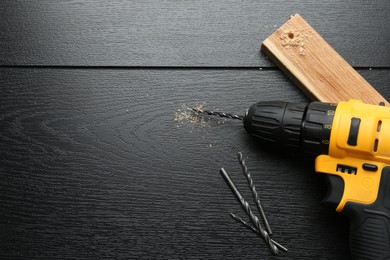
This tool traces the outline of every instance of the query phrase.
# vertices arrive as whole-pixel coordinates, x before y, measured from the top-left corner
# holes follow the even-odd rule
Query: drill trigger
[[[327,205],[336,209],[339,204],[341,201],[344,191],[344,181],[340,176],[336,175],[323,174],[327,183],[327,193],[321,202]]]

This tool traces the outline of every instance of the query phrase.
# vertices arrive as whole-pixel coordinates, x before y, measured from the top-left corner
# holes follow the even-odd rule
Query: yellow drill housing
[[[384,166],[390,164],[390,108],[382,106],[366,104],[356,100],[351,100],[347,102],[340,102],[334,111],[328,111],[335,114],[331,128],[331,133],[329,143],[329,154],[318,156],[315,164],[316,172],[331,174],[340,176],[344,182],[344,193],[336,211],[341,212],[347,202],[354,202],[364,204],[371,204],[376,200],[380,183],[382,170]]]

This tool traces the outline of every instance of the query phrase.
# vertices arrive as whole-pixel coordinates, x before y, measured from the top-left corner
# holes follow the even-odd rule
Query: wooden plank
[[[350,99],[356,99],[361,100],[367,103],[376,104],[383,102],[388,103],[384,97],[382,96],[318,34],[299,14],[296,14],[263,42],[262,49],[271,60],[277,64],[311,99],[326,102],[335,102],[346,101]]]
[[[273,63],[267,60],[259,52],[259,45],[265,39],[291,15],[297,12],[301,13],[326,40],[354,67],[390,67],[389,19],[390,7],[388,0],[377,0],[368,2],[364,0],[344,1],[333,0],[329,1],[293,0],[282,3],[277,0],[262,1],[242,0],[158,1],[87,0],[81,1],[27,1],[1,0],[0,5],[1,29],[0,65],[119,66],[167,66],[238,67],[274,67]]]
[[[175,113],[184,103],[190,105],[205,102],[208,108],[240,113],[255,101],[279,99],[300,102],[308,101],[280,71],[238,70],[178,70],[156,69],[151,70],[51,68],[0,68],[0,206],[0,258],[43,259],[87,258],[134,259],[267,259],[270,254],[263,241],[233,221],[227,213],[231,211],[246,217],[218,172],[222,166],[227,169],[245,197],[250,199],[251,195],[236,159],[236,152],[243,151],[274,232],[273,238],[287,247],[290,253],[281,255],[279,259],[348,259],[349,252],[348,241],[349,226],[346,220],[319,203],[325,192],[325,184],[313,171],[313,160],[285,154],[275,154],[256,146],[245,132],[240,122],[212,120],[205,126],[185,121],[174,121]],[[385,97],[390,98],[389,70],[360,71]]]

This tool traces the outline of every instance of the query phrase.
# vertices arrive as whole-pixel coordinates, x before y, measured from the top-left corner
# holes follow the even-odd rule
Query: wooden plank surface
[[[282,3],[276,0],[266,1],[226,1],[222,0],[212,1],[138,1],[130,2],[118,0],[109,1],[101,0],[71,1],[24,1],[2,0],[0,4],[0,45],[0,65],[117,66],[166,66],[271,67],[275,66],[259,53],[260,44],[293,14],[300,13],[353,67],[390,67],[390,61],[390,4],[388,0],[367,1],[363,0],[343,1],[334,0],[328,1],[293,0]]]
[[[0,98],[0,202],[1,208],[0,229],[0,258],[41,259],[94,259],[98,258],[141,259],[348,259],[348,221],[320,203],[325,193],[325,183],[313,172],[313,158],[295,155],[271,153],[254,144],[239,122],[213,119],[202,125],[183,119],[175,122],[175,114],[184,104],[193,105],[204,102],[207,108],[241,113],[255,101],[280,99],[297,102],[307,102],[306,97],[279,71],[250,70],[118,69],[0,68],[1,93]],[[251,196],[236,158],[237,151],[243,151],[257,187],[274,232],[273,238],[290,249],[289,253],[272,258],[263,241],[234,222],[228,215],[229,210],[246,217],[217,170],[223,166],[229,171],[246,198]],[[358,70],[385,97],[390,99],[390,90],[387,85],[390,80],[389,70]]]
[[[302,16],[295,14],[262,43],[262,49],[267,56],[298,86],[299,86],[304,93],[313,100],[335,103],[352,99],[356,99],[371,104],[376,104],[383,103],[388,105],[386,99],[382,96],[355,70],[312,28]]]

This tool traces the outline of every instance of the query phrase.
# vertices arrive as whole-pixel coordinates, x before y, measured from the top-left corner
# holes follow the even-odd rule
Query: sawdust
[[[282,45],[286,48],[299,48],[299,55],[301,56],[305,56],[307,47],[305,43],[305,40],[312,38],[312,32],[311,30],[301,29],[300,30],[296,29],[288,29],[290,30],[285,30],[280,34],[280,38],[282,41]],[[294,53],[291,54],[294,55]]]
[[[205,117],[198,114],[191,110],[192,107],[193,107],[199,110],[203,110],[204,108],[204,104],[200,104],[194,105],[196,106],[189,107],[184,104],[175,112],[174,122],[176,120],[178,128],[179,127],[185,125],[195,125],[199,126],[203,128],[210,127],[210,125],[208,121],[207,121]]]
[[[193,109],[200,111],[206,110],[205,103],[199,103],[194,106],[188,106],[184,104],[175,112],[174,120],[177,124],[177,127],[185,126],[189,126],[193,127],[196,126],[203,128],[207,128],[226,123],[226,118],[222,118],[215,116],[210,116],[206,114],[194,112]],[[213,111],[220,111],[220,108],[214,108]]]

